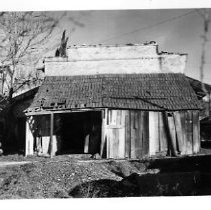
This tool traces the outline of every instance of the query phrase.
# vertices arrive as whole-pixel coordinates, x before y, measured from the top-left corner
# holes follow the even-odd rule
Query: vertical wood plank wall
[[[107,158],[140,158],[157,155],[167,155],[169,150],[175,150],[170,152],[170,154],[181,155],[198,153],[200,149],[199,112],[197,111],[180,111],[174,112],[164,115],[160,112],[128,110],[111,110],[107,109],[103,125],[104,126],[103,131],[102,140],[107,146]],[[167,124],[170,136],[170,139],[167,135],[166,128],[164,124],[163,116],[167,116]],[[169,139],[172,146],[169,149]]]
[[[105,154],[105,158],[142,158],[157,155],[166,155],[170,154],[179,155],[185,155],[198,153],[200,150],[200,136],[199,115],[199,111],[177,111],[164,114],[161,112],[143,111],[135,110],[118,110],[104,109],[102,116],[101,150],[101,155]],[[41,149],[43,154],[49,154],[50,138],[49,116],[38,116],[35,118],[31,116],[26,120],[26,155],[32,155],[34,152],[34,140],[36,140],[33,130],[34,121],[37,121],[39,125],[42,144],[42,148]],[[54,134],[52,141],[53,153],[56,153],[57,149],[56,137]]]
[[[149,147],[149,123],[148,112],[142,111],[117,110],[116,110],[107,110],[107,115],[106,113],[107,118],[105,126],[103,130],[104,132],[104,138],[107,142],[107,158],[141,158],[148,155]]]

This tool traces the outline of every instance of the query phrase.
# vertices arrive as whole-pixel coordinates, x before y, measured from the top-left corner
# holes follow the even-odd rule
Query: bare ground
[[[81,157],[64,155],[52,158],[38,157],[27,157],[15,155],[0,157],[0,184],[0,199],[29,198],[60,198],[83,197],[112,197],[135,196],[149,196],[172,195],[200,195],[211,194],[211,156],[207,155],[195,156],[191,157],[158,159],[144,160],[140,161],[136,160],[94,160]]]

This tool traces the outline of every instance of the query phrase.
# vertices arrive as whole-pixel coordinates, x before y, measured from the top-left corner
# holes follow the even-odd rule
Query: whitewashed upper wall
[[[186,67],[187,59],[187,55],[185,54],[163,54],[160,56],[161,60],[161,67],[163,71],[170,71],[176,73],[184,73]]]
[[[121,59],[131,59],[143,57],[151,57],[156,55],[157,53],[157,45],[153,44],[151,45],[134,45],[130,46],[126,45],[121,46],[115,45],[117,46],[99,46],[101,45],[93,46],[94,45],[88,46],[74,47],[74,46],[68,49],[67,50],[67,55],[70,61],[79,60],[92,60]]]
[[[150,73],[169,72],[173,69],[180,72],[184,71],[185,65],[184,60],[179,55],[171,56],[171,60],[167,59],[165,54],[158,54],[158,46],[155,44],[147,44],[149,45],[117,46],[90,46],[72,47],[67,50],[67,58],[55,57],[49,57],[45,59],[45,75],[50,76],[64,76],[79,75],[100,74],[104,74],[108,73],[111,74],[124,73],[128,74],[133,73]],[[179,59],[179,61],[175,60]]]

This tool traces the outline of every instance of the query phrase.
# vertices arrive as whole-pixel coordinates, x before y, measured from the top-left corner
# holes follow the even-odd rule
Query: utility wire
[[[167,19],[163,21],[159,22],[158,23],[143,27],[139,28],[129,32],[117,35],[101,41],[101,43],[103,43],[113,39],[117,38],[131,34],[144,30],[155,27],[159,25],[164,24],[164,23],[173,21],[177,19],[179,19],[195,12],[195,10],[191,10],[191,11],[181,15]]]

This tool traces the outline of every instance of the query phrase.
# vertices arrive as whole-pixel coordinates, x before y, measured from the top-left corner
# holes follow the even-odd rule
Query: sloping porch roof
[[[151,74],[115,74],[97,75],[65,76],[47,76],[36,94],[32,104],[26,111],[43,110],[59,110],[93,108],[105,108],[128,109],[151,110],[158,111],[167,110],[171,111],[180,110],[186,110],[201,109],[201,106],[194,91],[191,87],[188,80],[184,74],[168,73],[156,73]]]

